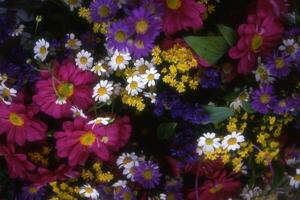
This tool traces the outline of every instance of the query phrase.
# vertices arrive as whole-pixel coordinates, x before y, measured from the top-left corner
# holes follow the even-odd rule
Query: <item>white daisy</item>
[[[119,187],[126,188],[127,186],[127,181],[125,180],[120,180],[116,182],[111,186],[115,187]]]
[[[123,5],[126,5],[126,0],[112,0],[117,4],[118,8],[122,8]]]
[[[96,125],[102,124],[103,125],[107,125],[113,122],[114,120],[113,118],[107,117],[97,117],[97,118],[88,122],[88,125],[91,125],[92,123],[93,127]]]
[[[249,92],[245,90],[243,91],[239,94],[239,95],[234,101],[230,103],[230,107],[234,109],[235,110],[239,110],[242,105],[243,102],[248,102],[250,97],[249,94]]]
[[[153,92],[145,92],[142,94],[146,97],[151,99],[151,103],[155,104],[156,102],[156,98],[157,94]]]
[[[0,85],[0,99],[6,104],[10,105],[12,100],[12,98],[16,96],[17,92],[15,89],[7,87],[4,82],[4,80]]]
[[[290,55],[295,55],[297,52],[299,48],[299,46],[297,42],[296,43],[294,39],[286,39],[288,40],[283,40],[282,43],[283,43],[280,47],[279,45],[279,50],[282,51],[284,51]]]
[[[136,71],[140,72],[138,73],[141,74],[145,74],[147,69],[153,68],[154,66],[152,62],[149,62],[143,58],[139,58],[141,59],[136,60],[134,64]]]
[[[65,3],[69,6],[70,10],[71,11],[72,11],[77,8],[81,6],[82,2],[82,0],[64,0]]]
[[[136,181],[134,180],[134,176],[136,172],[136,168],[138,165],[130,167],[128,167],[123,169],[123,175],[127,177],[126,178],[132,181],[132,182]]]
[[[263,63],[259,63],[257,69],[252,72],[255,76],[256,81],[261,83],[264,84],[268,83],[272,83],[275,79],[276,78],[272,77],[270,72]]]
[[[294,176],[290,176],[290,186],[291,186],[297,189],[299,187],[300,181],[300,168],[298,169],[296,169],[296,175]]]
[[[120,156],[117,159],[116,163],[119,167],[120,168],[124,167],[125,168],[129,168],[134,166],[138,166],[137,165],[139,161],[139,159],[137,155],[133,152],[131,153],[124,153]]]
[[[0,80],[3,84],[8,78],[7,75],[5,73],[3,74],[0,73]]]
[[[84,185],[84,186],[80,188],[79,193],[79,194],[83,194],[84,196],[84,197],[93,199],[97,199],[99,196],[99,194],[97,190],[93,188],[88,184]]]
[[[234,151],[240,148],[239,142],[240,143],[245,141],[244,136],[239,132],[234,132],[236,131],[232,132],[232,134],[225,136],[222,142],[222,145],[223,149],[226,149],[230,151],[230,150]]]
[[[205,133],[197,140],[198,142],[198,146],[202,148],[204,152],[212,152],[217,148],[221,146],[220,142],[220,138],[217,138],[215,133],[211,133],[207,132],[209,133]]]
[[[155,81],[159,79],[160,75],[154,67],[151,68],[147,70],[146,70],[145,74],[141,75],[141,78],[142,76],[144,82],[149,86],[147,87],[155,86]]]
[[[97,101],[106,103],[108,100],[110,100],[110,96],[112,95],[113,91],[113,83],[111,81],[105,80],[101,80],[100,83],[99,83],[94,87],[93,91],[93,95],[92,97]]]
[[[196,151],[199,156],[203,155],[203,149],[201,147],[197,146]]]
[[[114,87],[114,95],[118,96],[119,95],[121,90],[122,90],[122,84],[120,83],[115,83],[113,87]]]
[[[100,76],[108,72],[107,69],[106,65],[104,61],[105,60],[100,60],[102,61],[98,61],[91,69],[91,71],[98,75],[99,76]]]
[[[11,34],[12,37],[16,37],[22,34],[24,30],[25,26],[22,24],[20,24]]]
[[[137,95],[140,91],[141,93],[143,88],[144,89],[145,88],[145,84],[142,79],[142,78],[136,75],[132,76],[134,77],[129,77],[127,80],[128,85],[126,86],[126,90],[127,90],[129,95],[133,96]]]
[[[74,33],[71,33],[67,34],[67,42],[66,40],[65,46],[66,48],[76,50],[80,48],[82,44],[82,42],[76,38]]]
[[[92,67],[93,63],[93,57],[92,57],[90,52],[83,50],[81,50],[81,51],[77,53],[75,61],[77,66],[79,66],[77,67],[83,70],[86,70]]]
[[[74,118],[79,117],[85,118],[86,120],[87,116],[84,114],[83,110],[78,108],[79,107],[73,106],[69,109],[72,111],[73,115]]]
[[[35,44],[34,51],[35,56],[33,57],[36,59],[41,59],[39,60],[44,61],[46,58],[48,54],[48,50],[49,46],[50,46],[48,42],[42,38],[43,39],[39,39]]]
[[[167,200],[167,195],[163,193],[162,192],[159,196],[159,200]]]
[[[262,190],[258,187],[250,188],[249,187],[247,184],[243,189],[243,190],[240,196],[244,199],[247,200],[251,200],[255,198],[256,197],[257,197],[262,194]]]
[[[127,52],[123,53],[118,51],[119,50],[116,50],[110,60],[108,64],[115,72],[118,69],[123,70],[121,69],[125,69],[131,59],[131,57],[129,53]]]

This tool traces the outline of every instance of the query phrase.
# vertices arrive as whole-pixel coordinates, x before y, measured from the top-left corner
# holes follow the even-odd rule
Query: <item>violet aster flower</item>
[[[125,22],[123,21],[118,21],[113,23],[109,29],[109,33],[107,35],[107,44],[108,48],[115,50],[124,51],[127,49],[129,49],[128,46],[128,38],[129,38],[131,34],[129,29]]]
[[[146,10],[150,12],[153,16],[158,17],[162,17],[164,9],[164,8],[163,4],[154,0],[145,0],[143,1],[141,6]]]
[[[257,111],[263,114],[266,114],[268,111],[271,105],[273,104],[274,100],[273,94],[273,90],[272,86],[268,85],[264,85],[266,86],[263,86],[259,89],[255,90],[252,94],[252,107]]]
[[[131,54],[132,53],[135,59],[138,59],[142,57],[146,57],[151,51],[153,47],[153,41],[146,39],[136,39],[130,42],[129,50]]]
[[[135,176],[134,174],[134,179],[137,183],[141,184],[144,188],[149,189],[151,189],[158,185],[160,181],[160,178],[161,174],[160,174],[158,165],[150,161],[140,162],[139,166],[137,166]]]
[[[136,200],[136,196],[135,195],[130,188],[127,187],[123,188],[122,186],[121,191],[114,195],[114,199],[117,200],[126,200],[124,199],[128,200],[126,199],[131,200]]]
[[[269,70],[272,75],[276,77],[283,77],[287,76],[290,72],[291,71],[290,67],[291,67],[292,58],[289,56],[283,55],[285,54],[279,55],[279,54],[275,52],[272,56],[269,56],[266,60],[266,66]]]
[[[101,184],[96,187],[96,188],[99,194],[99,198],[102,200],[109,200],[113,199],[113,188],[109,185],[103,184]]]
[[[274,113],[282,115],[280,114],[284,114],[288,112],[291,108],[291,103],[292,103],[290,99],[283,99],[281,100],[277,100],[272,106],[272,110],[273,108]]]
[[[213,69],[208,69],[203,72],[203,73],[200,80],[201,82],[201,87],[204,88],[219,88],[221,84],[221,81],[220,74],[217,70]]]
[[[18,197],[17,199],[20,200],[42,200],[46,198],[44,198],[45,194],[45,190],[46,191],[44,187],[40,188],[37,188],[33,186],[27,186],[22,188],[22,192]]]
[[[94,0],[90,5],[90,10],[93,21],[98,22],[105,22],[112,18],[116,13],[118,9],[118,7],[116,3],[114,1],[110,0]]]
[[[286,38],[287,37],[291,37],[300,36],[300,27],[294,27],[292,28],[288,31],[285,33]]]

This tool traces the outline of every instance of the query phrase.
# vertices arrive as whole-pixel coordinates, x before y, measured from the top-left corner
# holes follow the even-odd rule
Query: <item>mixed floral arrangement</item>
[[[96,199],[103,200],[220,200],[239,199],[252,200],[299,199],[300,169],[300,46],[300,0],[90,0],[0,0],[0,199],[41,200],[45,199],[54,200]]]

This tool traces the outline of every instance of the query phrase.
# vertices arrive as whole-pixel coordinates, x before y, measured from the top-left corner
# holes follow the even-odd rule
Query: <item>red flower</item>
[[[195,30],[199,29],[203,26],[203,22],[201,18],[201,16],[205,11],[205,7],[204,5],[199,3],[194,0],[164,0],[165,6],[165,13],[163,17],[163,31],[168,35],[173,34],[177,32],[182,30],[186,30],[189,28],[191,28]]]
[[[17,153],[16,154],[14,146],[10,145],[8,147],[4,146],[0,146],[0,156],[4,156],[5,159],[7,164],[7,169],[10,177],[14,179],[15,178],[19,178],[27,180],[30,180],[31,178],[30,172],[32,172],[35,168],[35,167],[32,163],[27,160],[27,156],[25,154]]]
[[[285,0],[258,0],[258,8],[257,15],[261,17],[264,17],[268,15],[272,15],[278,17],[280,17],[286,13],[288,8],[288,5]]]
[[[202,185],[201,183],[202,186],[198,188],[198,197],[200,197],[200,199],[211,200],[226,200],[231,197],[234,197],[239,191],[241,184],[239,180],[235,179],[234,175],[228,173],[224,170],[219,170],[221,171],[216,171],[211,178],[207,179]],[[195,200],[196,198],[196,193],[197,192],[193,191],[188,194],[188,199],[191,200]]]

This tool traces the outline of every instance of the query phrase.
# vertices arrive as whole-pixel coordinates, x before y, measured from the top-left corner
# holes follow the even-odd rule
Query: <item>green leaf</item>
[[[235,100],[239,95],[240,92],[231,92],[227,94],[223,97],[226,102],[231,102]]]
[[[212,65],[217,63],[223,56],[227,51],[228,47],[226,40],[221,36],[189,36],[184,38],[187,43],[199,56],[210,64]]]
[[[175,132],[177,125],[177,123],[175,122],[164,122],[166,123],[161,123],[158,128],[157,131],[157,135],[160,140],[166,140],[173,136]]]
[[[242,108],[247,112],[251,114],[256,112],[252,107],[250,103],[245,101],[243,101],[242,104]]]
[[[223,107],[207,106],[203,106],[203,107],[209,114],[211,124],[212,123],[216,124],[221,122],[227,119],[231,116],[234,115],[234,110],[227,107]]]
[[[234,46],[237,40],[237,35],[235,31],[230,27],[223,25],[220,24],[218,25],[217,26],[220,32],[226,41],[230,46]]]
[[[278,162],[276,162],[272,165],[274,173],[274,177],[272,177],[272,188],[274,189],[280,187],[284,181],[284,171],[285,173],[284,167]]]

